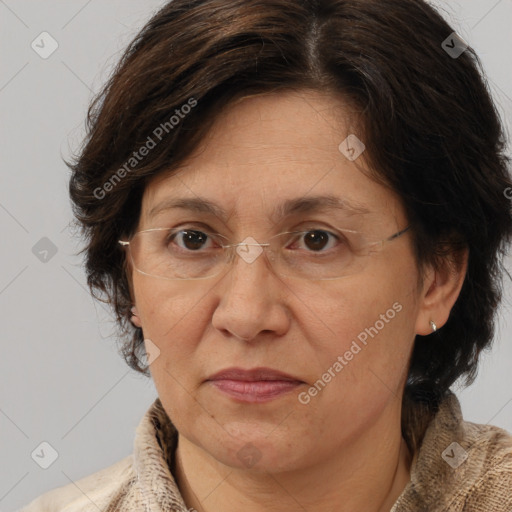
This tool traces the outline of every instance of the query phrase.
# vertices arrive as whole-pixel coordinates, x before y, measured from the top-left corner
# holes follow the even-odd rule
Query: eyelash
[[[212,240],[212,235],[214,235],[214,231],[204,227],[199,227],[196,225],[184,225],[173,229],[174,233],[166,238],[166,243],[174,242],[181,232],[190,231],[197,232],[205,235]],[[305,233],[318,232],[325,233],[338,242],[343,242],[344,240],[343,236],[332,232],[325,228],[315,227],[303,227],[290,230],[291,232],[301,232],[303,236]],[[320,251],[307,251],[313,253],[324,253],[329,250],[322,250]],[[188,250],[178,245],[180,249],[186,252],[197,252]],[[299,240],[303,239],[301,236]],[[298,239],[295,237],[294,241]]]

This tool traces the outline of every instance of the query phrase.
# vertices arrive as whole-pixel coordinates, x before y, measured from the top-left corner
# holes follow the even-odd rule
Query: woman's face
[[[257,463],[259,469],[273,471],[305,467],[325,458],[373,431],[399,428],[401,400],[417,325],[428,323],[422,312],[418,275],[409,231],[371,253],[357,271],[340,279],[317,281],[286,278],[275,274],[263,254],[250,263],[237,254],[228,272],[210,279],[168,281],[132,271],[135,304],[152,363],[150,370],[164,408],[182,436],[224,465],[243,468]],[[230,107],[218,120],[199,151],[193,154],[174,176],[159,175],[146,187],[138,230],[160,227],[186,227],[222,234],[236,244],[250,236],[262,244],[277,233],[306,227],[336,233],[336,227],[356,227],[372,239],[384,239],[408,226],[399,200],[391,191],[366,176],[365,152],[353,162],[338,147],[351,134],[359,134],[349,123],[345,107],[332,97],[306,91],[246,98]],[[277,384],[275,389],[288,390],[262,400],[262,383],[254,385],[255,394],[235,394],[224,391],[229,387],[240,390],[242,385],[226,380],[212,384],[211,375],[234,366],[246,370],[265,367],[294,376],[300,384]],[[188,209],[167,209],[150,217],[150,210],[170,198],[203,198],[225,211],[225,218]],[[333,195],[347,206],[342,209],[330,208],[300,209],[281,217],[274,212],[284,202]],[[337,246],[335,237],[326,241],[324,250]],[[297,251],[316,250],[302,241]]]

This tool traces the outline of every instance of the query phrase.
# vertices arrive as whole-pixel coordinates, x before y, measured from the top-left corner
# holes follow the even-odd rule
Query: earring
[[[436,332],[437,330],[437,326],[434,321],[430,320],[430,327],[431,325],[432,332]]]

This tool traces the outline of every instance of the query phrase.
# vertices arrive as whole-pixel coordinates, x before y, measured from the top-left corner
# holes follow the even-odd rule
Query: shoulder
[[[512,434],[501,428],[491,425],[485,425],[464,421],[463,425],[466,435],[466,439],[470,444],[470,450],[472,454],[477,454],[484,459],[492,466],[497,465],[504,468],[512,469]]]
[[[420,447],[415,453],[411,468],[411,480],[395,505],[391,512],[412,512],[429,510],[457,512],[469,511],[474,512],[512,512],[512,434],[496,426],[472,423],[463,419],[459,401],[453,393],[449,393],[443,400],[436,415],[429,424]]]
[[[59,511],[66,512],[85,511],[102,509],[109,504],[125,486],[131,482],[134,476],[133,465],[133,456],[130,455],[110,466],[74,482],[52,490],[40,496],[23,508],[18,512],[54,512]]]
[[[484,506],[497,511],[504,510],[508,512],[512,511],[512,434],[496,426],[476,424],[471,422],[464,421],[461,426],[464,433],[462,447],[466,452],[463,456],[465,460],[461,465],[460,478],[465,481],[465,499],[464,503],[468,510],[478,510]]]
[[[477,424],[463,419],[459,401],[452,393],[446,400],[442,412],[438,415],[437,422],[433,430],[434,435],[439,436],[446,441],[453,439],[453,446],[449,445],[443,453],[443,458],[452,469],[465,468],[468,476],[477,481],[487,477],[494,472],[512,472],[512,434],[501,428],[487,424]],[[454,454],[456,461],[449,461]]]

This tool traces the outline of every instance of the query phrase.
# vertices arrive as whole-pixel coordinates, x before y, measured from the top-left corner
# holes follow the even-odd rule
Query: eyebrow
[[[346,199],[331,195],[318,195],[313,196],[288,199],[276,206],[269,216],[270,220],[274,221],[300,213],[311,213],[338,210],[344,211],[350,214],[367,214],[372,212],[363,204],[351,202]],[[181,209],[215,216],[227,222],[227,214],[225,210],[216,204],[205,198],[197,197],[189,198],[173,198],[164,200],[153,207],[148,214],[148,218],[150,219],[166,211],[174,209]]]

